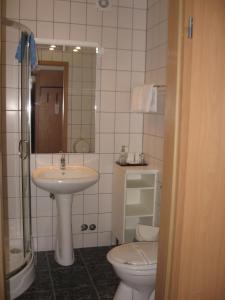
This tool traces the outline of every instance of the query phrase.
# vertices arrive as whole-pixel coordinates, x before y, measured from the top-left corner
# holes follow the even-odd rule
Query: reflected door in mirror
[[[67,134],[67,126],[65,126],[63,111],[64,110],[63,91],[63,70],[39,70],[36,74],[35,104],[33,106],[34,110],[33,115],[35,124],[33,133],[34,143],[34,149],[36,153],[50,153],[62,151],[66,152]]]

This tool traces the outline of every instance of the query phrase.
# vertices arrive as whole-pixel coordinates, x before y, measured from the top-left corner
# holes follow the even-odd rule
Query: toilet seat
[[[123,269],[127,269],[140,271],[156,269],[157,265],[157,260],[158,242],[138,242],[136,243],[130,243],[121,245],[112,249],[107,255],[107,260],[114,265],[119,267],[123,267]]]

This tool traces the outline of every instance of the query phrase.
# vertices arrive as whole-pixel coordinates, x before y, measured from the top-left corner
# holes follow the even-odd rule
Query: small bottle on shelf
[[[120,165],[126,165],[127,155],[126,151],[126,147],[124,144],[121,148],[121,150],[119,160]]]
[[[144,165],[145,164],[144,153],[141,153],[140,156],[140,165]]]

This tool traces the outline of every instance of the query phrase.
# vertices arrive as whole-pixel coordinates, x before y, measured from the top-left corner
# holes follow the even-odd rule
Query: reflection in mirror
[[[31,135],[32,153],[56,153],[60,151],[67,152],[75,152],[82,153],[95,151],[95,98],[96,76],[96,49],[91,47],[59,46],[43,44],[37,45],[39,62],[37,68],[32,73],[31,108]]]

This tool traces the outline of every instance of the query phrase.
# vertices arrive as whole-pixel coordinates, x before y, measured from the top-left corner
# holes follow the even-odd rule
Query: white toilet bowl
[[[124,244],[120,246],[113,248],[107,255],[107,259],[112,265],[116,273],[121,280],[120,284],[118,288],[114,297],[114,300],[149,300],[154,290],[155,286],[155,282],[157,262],[157,258],[158,242],[138,242],[134,243]]]

